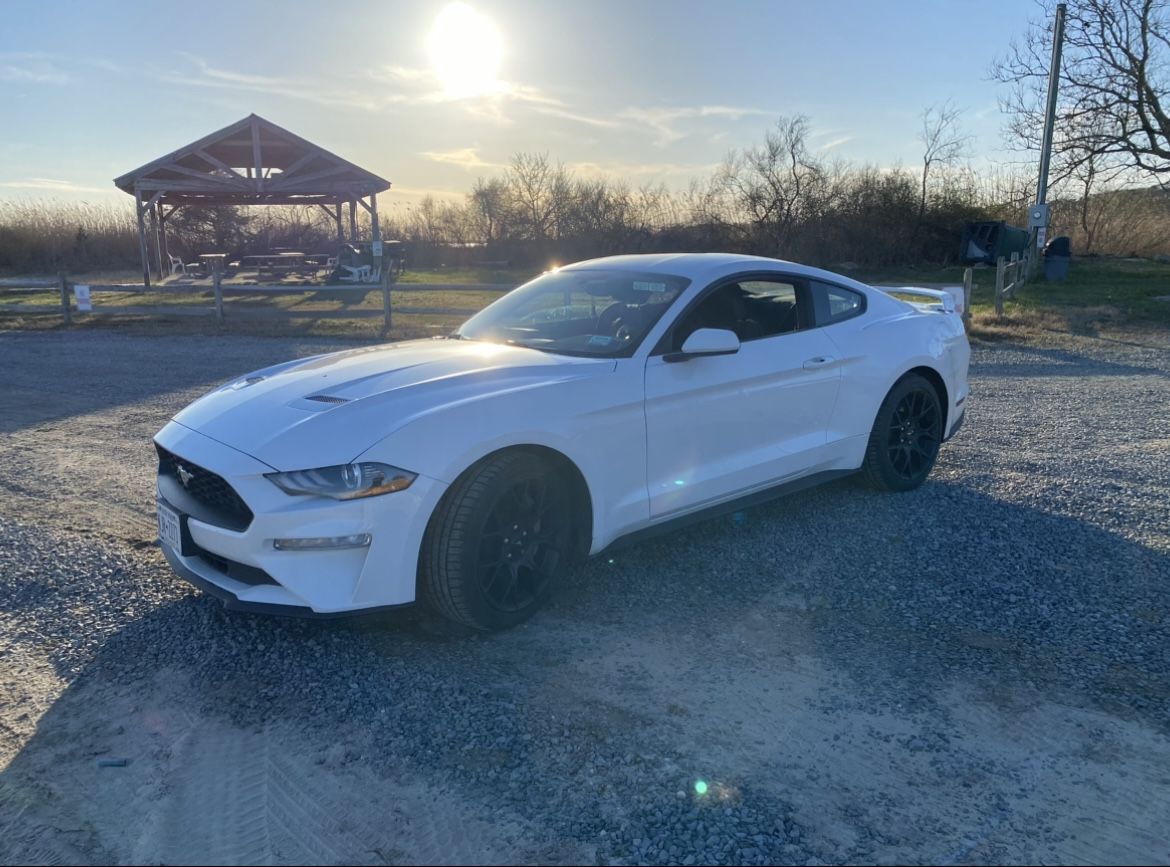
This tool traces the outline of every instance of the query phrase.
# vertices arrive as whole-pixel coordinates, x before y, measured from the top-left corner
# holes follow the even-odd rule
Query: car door
[[[798,279],[768,274],[743,276],[714,285],[685,311],[647,359],[645,373],[647,441],[647,480],[651,519],[689,511],[800,475],[816,467],[825,445],[827,428],[837,398],[840,376],[836,348],[823,332],[813,328],[812,304],[807,284]],[[666,361],[666,355],[679,349],[688,334],[700,326],[735,329],[742,345],[735,354]]]

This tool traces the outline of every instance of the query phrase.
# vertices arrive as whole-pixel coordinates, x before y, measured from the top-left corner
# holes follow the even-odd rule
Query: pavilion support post
[[[354,200],[350,200],[349,205],[350,241],[356,244],[358,240],[357,223],[356,215],[357,209],[357,202]]]
[[[149,207],[151,227],[154,243],[155,265],[155,276],[161,282],[163,278],[162,245],[161,240],[161,222],[159,212],[159,205],[156,203]]]
[[[334,217],[337,229],[337,236],[339,245],[343,244],[345,240],[342,218],[342,207],[340,203],[337,203],[335,207]]]
[[[166,220],[169,216],[160,203],[159,208],[159,217],[163,259],[166,260],[169,273],[169,266],[170,258],[168,242],[165,225]]]
[[[149,259],[147,249],[144,209],[141,191],[135,190],[135,196],[141,259],[143,271],[144,285],[145,290],[150,288]]]
[[[376,193],[370,193],[370,204],[368,208],[371,218],[372,262],[375,273],[382,275],[384,262],[377,208]]]

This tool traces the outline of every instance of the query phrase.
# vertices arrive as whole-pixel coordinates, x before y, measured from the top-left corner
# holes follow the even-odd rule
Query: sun
[[[497,92],[502,88],[497,76],[503,53],[503,43],[498,29],[490,18],[463,2],[453,2],[444,7],[436,18],[429,35],[428,46],[432,68],[448,98],[461,99]]]

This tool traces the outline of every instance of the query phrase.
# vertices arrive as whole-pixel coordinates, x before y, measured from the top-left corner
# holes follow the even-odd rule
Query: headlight
[[[378,495],[407,489],[418,476],[415,474],[386,464],[371,462],[363,462],[306,470],[265,474],[267,478],[286,493],[292,495],[310,495],[328,497],[340,500],[348,500]]]

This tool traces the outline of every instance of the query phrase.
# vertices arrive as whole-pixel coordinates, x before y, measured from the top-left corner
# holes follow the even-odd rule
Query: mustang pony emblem
[[[176,467],[176,471],[182,484],[186,488],[189,484],[190,481],[195,475],[179,463]]]

